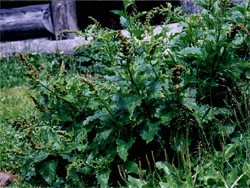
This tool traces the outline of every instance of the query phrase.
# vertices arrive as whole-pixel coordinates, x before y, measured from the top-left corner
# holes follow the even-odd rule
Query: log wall
[[[90,42],[85,40],[82,38],[71,39],[75,37],[75,36],[71,34],[64,35],[57,37],[58,33],[63,30],[77,30],[78,28],[77,24],[76,5],[76,0],[52,0],[51,3],[8,9],[1,9],[0,14],[0,39],[9,40],[14,40],[28,38],[38,38],[45,37],[45,39],[27,40],[23,41],[7,42],[0,42],[0,59],[5,56],[10,56],[16,53],[21,53],[25,52],[30,53],[36,52],[47,53],[53,53],[59,51],[63,53],[73,53],[75,47],[82,43]],[[183,0],[180,4],[191,13],[194,12],[200,11],[201,8],[189,0]],[[180,28],[178,28],[178,25],[174,25],[173,32],[180,32]],[[47,40],[52,36],[59,41]],[[241,0],[235,0],[233,1],[241,2]],[[67,40],[59,40],[61,39],[69,39]]]
[[[6,40],[15,40],[29,38],[35,38],[52,36],[54,31],[52,20],[51,9],[50,4],[42,4],[40,5],[36,5],[24,7],[8,9],[1,9],[0,14],[0,35],[1,39]]]
[[[53,18],[54,28],[54,32],[56,39],[66,39],[73,38],[76,36],[73,34],[65,34],[58,36],[59,33],[63,30],[78,30],[77,23],[76,8],[76,4],[75,0],[68,0],[64,1],[52,0],[51,7]]]

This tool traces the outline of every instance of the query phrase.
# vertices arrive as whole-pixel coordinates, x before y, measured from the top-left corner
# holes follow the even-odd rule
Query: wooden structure
[[[62,35],[58,37],[58,34],[63,30],[78,30],[77,23],[76,8],[76,4],[75,0],[66,0],[64,1],[52,0],[51,6],[53,23],[54,23],[54,33],[56,37],[56,39],[70,38],[74,38],[74,34],[72,34]]]
[[[78,30],[77,21],[76,4],[76,0],[51,0],[41,4],[31,5],[22,7],[5,9],[1,9],[0,14],[0,37],[1,41],[11,41],[27,39],[36,38],[50,38],[58,40],[65,39],[71,39],[76,36],[73,34],[65,34],[58,36],[59,33],[63,30]],[[198,10],[197,6],[189,0],[183,0],[182,5],[187,9],[192,12],[194,12]],[[140,1],[137,2],[140,3]]]
[[[58,37],[58,33],[63,30],[78,30],[77,24],[76,9],[76,4],[75,0],[52,0],[50,4],[46,4],[34,5],[23,7],[8,9],[1,9],[0,14],[0,33],[1,39],[6,41],[10,40],[25,39],[31,38],[52,37],[57,39],[61,39],[74,38],[74,34],[69,34]]]
[[[189,12],[190,14],[192,13],[196,13],[200,11],[201,9],[201,7],[197,5],[193,2],[189,0],[182,0],[181,2],[180,0],[180,5],[184,7],[183,8]]]
[[[78,30],[76,7],[76,0],[50,0],[45,3],[41,1],[42,5],[36,2],[36,5],[32,5],[16,8],[4,9],[0,9],[0,59],[4,56],[9,56],[14,54],[17,52],[23,52],[34,53],[32,52],[51,53],[59,50],[63,53],[73,53],[75,47],[82,43],[90,42],[78,37],[73,34],[65,34],[58,36],[59,33],[63,30]],[[200,11],[201,7],[198,6],[190,0],[183,0],[178,3],[191,13]],[[179,31],[178,25],[175,25],[172,32]],[[242,0],[234,0],[233,1],[239,2]],[[1,42],[2,41],[14,41],[12,42]],[[30,39],[28,40],[22,40],[24,39]],[[142,3],[145,4],[146,1]]]
[[[0,28],[1,40],[13,40],[23,38],[29,38],[44,37],[49,36],[54,33],[54,29],[53,27],[51,15],[50,6],[49,4],[43,4],[41,5],[27,6],[27,7],[7,9],[1,9],[0,14],[1,19],[0,20]]]

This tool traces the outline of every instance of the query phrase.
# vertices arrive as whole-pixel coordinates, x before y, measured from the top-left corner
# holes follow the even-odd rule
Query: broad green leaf
[[[62,98],[68,102],[71,103],[75,102],[74,101],[74,96],[72,95],[67,95],[62,97],[60,98]]]
[[[106,170],[108,171],[104,171],[97,173],[96,178],[97,176],[97,180],[101,187],[103,188],[108,187],[108,183],[109,177],[111,170]]]
[[[150,99],[154,99],[161,98],[162,96],[162,91],[161,93],[162,88],[162,84],[159,82],[155,82],[153,83],[152,84],[152,85],[150,89],[150,93],[149,97]]]
[[[235,148],[233,144],[229,144],[225,146],[225,159],[228,160],[235,154]]]
[[[169,176],[164,182],[159,182],[160,188],[183,188],[190,187],[190,185],[186,186],[184,185],[180,185],[173,176]],[[186,183],[185,181],[184,183]]]
[[[169,185],[169,183],[163,182],[159,182],[160,188],[171,188]]]
[[[194,111],[192,110],[197,109],[197,104],[195,98],[196,94],[196,90],[194,89],[187,89],[185,92],[185,97],[183,101],[183,105],[187,107],[190,111]]]
[[[128,111],[130,115],[130,119],[133,115],[133,111],[134,113],[135,108],[141,104],[141,97],[136,95],[132,95],[128,94],[129,95],[122,95],[121,97],[123,104]]]
[[[85,134],[87,134],[85,129],[81,129],[81,130],[77,136],[75,137],[74,142],[79,143],[83,141],[85,139],[87,139],[87,135]]]
[[[148,12],[144,11],[139,13],[133,17],[135,20],[143,16]]]
[[[139,167],[138,169],[138,164],[132,161],[129,161],[125,168],[126,168],[127,172],[129,173],[133,173],[138,174]]]
[[[125,10],[128,10],[126,9],[134,3],[134,0],[123,0],[123,2]]]
[[[210,42],[216,43],[216,37],[214,35],[210,34],[208,34],[205,39],[205,41]],[[214,30],[214,32],[215,32],[215,31]]]
[[[100,139],[105,140],[108,138],[111,133],[113,129],[107,129],[109,130],[105,130],[100,133],[99,136]]]
[[[230,173],[227,175],[226,180],[227,183],[230,187],[238,177],[238,172],[237,168],[233,168],[235,169],[232,169]]]
[[[155,180],[151,179],[147,181],[145,185],[144,184],[142,188],[150,188],[155,187],[155,182],[152,182]]]
[[[120,22],[123,27],[128,28],[129,26],[129,22],[125,17],[121,16],[120,18]]]
[[[49,144],[50,142],[53,146],[53,149],[59,151],[64,150],[64,145],[62,144],[60,138],[59,140],[59,135],[58,135],[54,133],[50,132],[49,131],[48,136]]]
[[[35,154],[34,161],[37,163],[43,161],[49,156],[49,153],[42,151],[40,151],[36,156]]]
[[[155,117],[160,119],[161,123],[161,124],[166,125],[168,125],[171,120],[175,117],[176,117],[176,114],[172,111],[167,111],[166,109],[159,107],[161,108],[157,108],[155,113],[154,115]]]
[[[224,127],[220,127],[219,129],[219,133],[222,135],[226,135],[227,136],[231,135],[234,131],[235,129],[235,125],[231,123],[227,123],[227,125],[226,123]]]
[[[39,172],[43,178],[48,184],[52,184],[55,179],[56,175],[56,170],[58,162],[59,161],[46,161],[41,164],[41,169],[40,167]]]
[[[146,184],[144,180],[137,179],[132,177],[132,176],[129,175],[128,178],[128,187],[131,188],[141,188]]]
[[[117,148],[117,152],[121,159],[125,162],[127,160],[128,152],[128,151],[131,147],[132,146],[136,139],[135,138],[131,138],[129,142],[128,143],[122,140],[118,139],[116,140]]]
[[[72,162],[76,161],[77,157],[78,156],[73,156],[69,154],[60,154],[60,156],[64,159],[70,161],[68,162]]]
[[[120,10],[111,10],[110,12],[114,13],[115,14],[120,16],[127,17],[127,13]]]
[[[76,147],[79,152],[83,152],[87,149],[88,145],[87,144],[85,145],[79,145]]]
[[[170,171],[166,164],[166,162],[163,162],[159,161],[161,162],[156,162],[156,165],[157,169],[161,170],[162,168],[163,170],[165,174],[165,175],[169,175],[170,173]]]
[[[109,32],[103,35],[105,36],[103,36],[106,40],[110,40],[110,37],[114,36],[118,33],[114,31],[110,32]]]
[[[246,160],[245,162],[242,169],[244,174],[245,172],[246,174],[250,179],[250,165]]]
[[[159,124],[160,126],[160,122],[154,123],[150,123],[148,120],[145,126],[140,133],[140,135],[146,142],[147,143],[151,142],[156,134],[157,134],[160,129]]]
[[[24,162],[22,166],[21,172],[21,176],[24,177],[28,176],[31,172],[30,173],[31,169],[32,165],[33,167],[34,162],[31,158],[27,158]],[[35,177],[36,173],[35,170],[32,176],[34,175]]]
[[[215,13],[218,13],[221,9],[219,5],[219,1],[214,1],[214,4],[213,2],[212,8],[213,8]]]
[[[98,113],[93,114],[95,115],[89,116],[87,117],[86,120],[83,121],[83,124],[84,126],[89,124],[91,122],[99,118],[100,116],[100,114]]]
[[[194,57],[201,58],[203,55],[201,48],[195,47],[188,47],[184,49],[179,52],[181,55],[190,57]]]
[[[240,36],[239,36],[235,37],[235,38],[232,42],[233,44],[237,46],[243,44],[241,43],[245,40],[243,40],[244,38]]]
[[[72,117],[69,111],[66,111],[64,108],[62,111],[61,109],[58,117],[61,121],[73,121]]]

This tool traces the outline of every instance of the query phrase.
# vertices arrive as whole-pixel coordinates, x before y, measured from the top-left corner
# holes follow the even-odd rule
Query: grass
[[[33,93],[33,91],[29,90],[28,85],[27,78],[24,73],[24,68],[20,62],[19,57],[12,57],[0,60],[0,171],[9,173],[14,174],[19,176],[21,167],[25,157],[28,152],[28,146],[25,141],[24,134],[13,126],[13,122],[17,120],[29,119],[30,116],[35,113],[35,106],[29,95]],[[29,184],[23,183],[19,177],[16,182],[14,182],[12,186],[17,187],[30,187]]]
[[[35,108],[33,107],[35,107],[33,102],[29,96],[32,92],[33,91],[29,90],[27,86],[18,86],[20,87],[9,88],[0,90],[0,102],[1,100],[0,107],[0,116],[1,121],[8,121],[12,119],[21,119],[26,118],[27,114],[29,115],[33,113]]]
[[[20,61],[18,57],[9,58],[9,57],[0,61],[0,88],[9,88],[19,86],[27,85],[27,78],[24,73],[24,67],[22,66]]]
[[[28,119],[31,115],[35,113],[35,107],[33,102],[28,95],[31,93],[27,86],[21,86],[19,87],[10,88],[4,89],[0,89],[0,148],[0,171],[11,171],[12,173],[16,173],[19,171],[23,161],[24,153],[27,149],[27,145],[25,144],[24,133],[19,132],[16,128],[12,126],[14,121],[19,120]]]
[[[21,181],[20,175],[20,171],[24,160],[27,154],[30,153],[29,147],[26,143],[25,138],[25,133],[19,130],[15,127],[13,127],[13,122],[17,120],[29,119],[31,115],[36,113],[35,105],[29,95],[34,94],[33,90],[29,90],[27,78],[24,73],[24,69],[20,62],[19,58],[15,57],[10,58],[6,58],[0,61],[0,171],[16,175],[18,177],[14,183],[9,186],[14,187],[33,187],[29,184]]]

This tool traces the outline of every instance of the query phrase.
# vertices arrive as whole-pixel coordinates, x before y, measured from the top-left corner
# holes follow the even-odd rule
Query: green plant
[[[172,10],[171,4],[167,4],[167,8],[155,9],[157,13],[162,13],[169,16],[165,23],[177,19],[182,27],[182,32],[166,36],[167,27],[155,36],[153,32],[154,28],[149,26],[149,20],[144,24],[138,20],[147,13],[139,13],[135,10],[129,13],[128,8],[133,5],[134,1],[124,1],[124,11],[112,11],[120,16],[121,25],[128,30],[130,37],[126,37],[120,32],[101,28],[97,22],[86,30],[85,34],[93,37],[91,44],[85,47],[87,61],[98,63],[94,68],[100,67],[94,74],[68,74],[65,67],[67,62],[60,63],[60,71],[51,71],[48,64],[39,70],[22,54],[21,57],[28,74],[33,83],[32,87],[38,95],[32,98],[38,109],[42,113],[27,138],[35,152],[28,156],[23,166],[22,173],[23,178],[35,184],[57,187],[66,186],[96,186],[105,187],[109,186],[154,187],[176,187],[229,186],[233,187],[237,184],[248,187],[249,162],[243,162],[246,157],[242,150],[245,146],[249,152],[249,134],[244,134],[244,144],[238,144],[245,131],[249,131],[248,115],[249,75],[248,47],[249,39],[249,0],[232,8],[224,1],[212,0],[198,2],[204,8],[200,14],[181,16],[181,8]],[[238,156],[233,158],[232,152],[239,152]],[[242,162],[238,167],[236,161]],[[198,149],[193,146],[198,144]]]

